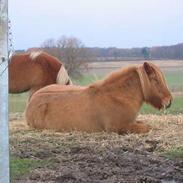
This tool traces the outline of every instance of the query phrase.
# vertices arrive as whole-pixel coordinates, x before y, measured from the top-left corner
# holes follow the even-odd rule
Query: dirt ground
[[[160,116],[152,115],[142,115],[138,117],[152,126],[152,130],[148,134],[144,135],[126,134],[128,135],[121,136],[114,133],[98,133],[90,134],[77,132],[69,133],[60,133],[52,131],[40,131],[32,129],[26,126],[25,121],[20,114],[10,114],[10,141],[11,155],[18,158],[25,158],[44,161],[49,163],[43,164],[30,171],[31,172],[12,181],[12,182],[27,183],[40,183],[44,182],[49,183],[117,183],[173,183],[179,183],[183,182],[183,161],[182,157],[172,159],[165,156],[165,152],[174,148],[179,148],[183,147],[183,115],[164,115]]]

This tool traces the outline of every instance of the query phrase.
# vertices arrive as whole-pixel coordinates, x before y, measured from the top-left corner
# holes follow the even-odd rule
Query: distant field
[[[88,64],[88,68],[89,68],[85,73],[91,74],[104,75],[110,72],[120,68],[123,68],[130,65],[141,65],[148,60],[144,60],[140,61],[122,61],[104,62],[93,62]],[[183,71],[183,60],[153,60],[150,62],[152,62],[158,66],[165,72],[172,72]]]
[[[23,112],[25,109],[28,93],[25,93],[21,94],[10,94],[9,97],[9,111],[12,112]],[[171,72],[166,72],[166,77],[169,86],[173,92],[178,92],[183,93],[183,71],[172,72],[170,71]],[[166,113],[173,114],[183,113],[183,94],[180,95],[182,96],[178,96],[174,97],[174,100],[171,108],[166,111]],[[84,76],[79,79],[74,81],[75,84],[82,85],[87,85],[97,80],[104,78],[104,76],[93,74],[85,74]],[[163,113],[156,110],[148,105],[144,105],[142,108],[141,112],[144,114],[151,114],[149,113],[156,114],[161,114]]]

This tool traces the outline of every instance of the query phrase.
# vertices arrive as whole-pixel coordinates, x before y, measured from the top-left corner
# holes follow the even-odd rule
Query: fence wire
[[[13,39],[12,26],[11,21],[12,20],[8,19],[8,60],[7,64],[8,63],[1,73],[0,72],[0,76],[1,78],[3,74],[7,69],[11,60],[11,57],[14,53],[15,52],[13,43]],[[2,57],[1,60],[0,66],[6,61],[5,59],[7,58]]]

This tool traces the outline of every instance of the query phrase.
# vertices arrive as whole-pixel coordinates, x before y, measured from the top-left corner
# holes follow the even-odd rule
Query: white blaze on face
[[[40,55],[42,54],[42,51],[34,51],[30,53],[30,59],[34,60],[35,59]]]
[[[68,83],[69,81],[69,84],[72,84],[72,82],[64,66],[62,65],[58,73],[56,81],[57,84],[61,84],[64,85]]]

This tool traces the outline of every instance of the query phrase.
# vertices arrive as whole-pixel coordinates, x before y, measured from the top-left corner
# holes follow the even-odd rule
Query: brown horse
[[[62,63],[56,58],[44,52],[39,51],[37,52],[30,52],[22,54],[14,54],[11,58],[9,66],[9,92],[12,93],[19,93],[27,91],[30,91],[31,96],[35,91],[47,85],[54,84],[56,83],[66,85],[71,84],[71,81]]]
[[[149,131],[149,127],[142,122],[136,120],[137,115],[144,101],[159,109],[170,106],[172,98],[170,91],[169,91],[162,73],[158,67],[151,63],[145,62],[143,65],[138,67],[134,66],[122,69],[111,74],[104,80],[96,82],[87,87],[71,86],[65,86],[51,85],[40,90],[35,93],[28,104],[26,111],[26,118],[28,125],[35,128],[42,129],[54,129],[58,131],[70,131],[74,130],[90,132],[97,132],[101,131],[114,132],[121,134],[129,132],[134,133],[145,133]]]

